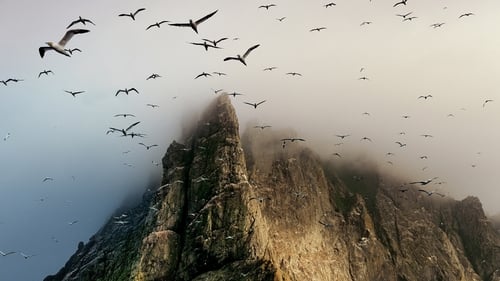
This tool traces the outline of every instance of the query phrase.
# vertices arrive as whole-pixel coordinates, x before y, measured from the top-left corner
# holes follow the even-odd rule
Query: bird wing
[[[156,144],[151,145],[149,146],[150,148],[153,147],[157,147],[159,145]]]
[[[47,50],[51,50],[53,48],[47,47],[40,47],[39,49],[39,53],[41,57],[42,58],[43,58],[45,53]]]
[[[150,25],[145,29],[148,30],[153,27],[157,25],[155,24],[151,24],[153,25]]]
[[[126,129],[124,130],[126,131],[130,130],[130,129],[140,123],[140,121],[136,122],[132,124]]]
[[[251,106],[255,106],[255,104],[247,102],[244,102],[244,104],[251,105]]]
[[[134,91],[138,94],[139,94],[138,90],[135,88],[130,88],[129,91]]]
[[[260,46],[260,44],[256,44],[258,45],[255,45],[249,48],[242,57],[245,58],[250,54],[250,52],[254,50],[255,49]]]
[[[224,61],[233,60],[240,60],[236,57],[228,57],[224,58]]]
[[[167,20],[163,20],[158,23],[160,26],[161,24],[171,22]]]
[[[68,30],[65,34],[63,38],[60,40],[58,44],[63,47],[64,47],[69,40],[74,36],[72,35],[78,34],[85,33],[89,32],[89,30],[83,29],[71,29],[73,30]]]
[[[182,27],[190,27],[190,24],[188,23],[170,23],[169,25],[173,26]]]
[[[116,97],[119,93],[124,92],[126,93],[126,91],[122,89],[119,89],[116,93],[115,95]]]
[[[205,21],[211,17],[216,13],[217,13],[218,10],[215,11],[201,18],[196,21],[195,22],[196,25],[200,24]]]
[[[130,14],[120,14],[117,16],[125,16],[132,17],[132,15]]]
[[[81,20],[76,20],[74,21],[73,21],[67,26],[67,30],[68,29],[72,26],[80,21]]]
[[[141,8],[137,10],[133,13],[134,16],[138,14],[140,12],[146,10],[145,8]]]
[[[145,144],[141,142],[142,143],[137,143],[140,145],[144,145],[142,146],[147,147],[147,145],[145,145]]]
[[[216,41],[215,40],[215,44],[217,44],[222,41],[229,39],[225,37],[220,39]]]
[[[262,101],[256,104],[257,106],[267,101],[265,100]]]

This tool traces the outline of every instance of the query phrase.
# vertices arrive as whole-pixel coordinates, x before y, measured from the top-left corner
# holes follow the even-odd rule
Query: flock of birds
[[[69,23],[63,36],[58,42],[46,42],[45,46],[39,47],[38,51],[41,59],[47,59],[48,52],[54,52],[71,58],[74,52],[83,52],[78,48],[66,48],[77,34],[80,40],[85,40],[84,36],[92,30],[82,28],[90,25],[95,26],[94,20],[80,16]],[[179,22],[172,22],[168,20],[161,20],[146,26],[145,30],[160,28],[166,25],[183,28],[188,28],[197,34],[201,33],[200,26],[210,23],[210,19],[217,15],[218,9],[201,17]],[[106,130],[106,134],[127,138],[145,138],[148,134],[135,130],[142,121],[133,121],[127,127],[111,126]],[[445,196],[441,191],[424,189],[427,185],[434,184],[440,185],[446,182],[436,182],[437,176],[426,180],[415,181],[403,184],[399,189],[401,193],[409,190],[405,185],[421,185],[418,191],[427,196]],[[222,61],[240,63],[241,67],[247,66],[251,54],[255,52],[262,45],[254,44],[241,53],[225,57]],[[215,39],[202,38],[200,42],[188,42],[189,44],[202,47],[206,51],[213,49],[221,49],[223,42],[231,38],[225,37]],[[280,139],[280,144],[284,150],[288,145],[300,142],[306,142],[305,138],[288,136]],[[122,18],[128,18],[133,21],[148,11],[146,8],[140,8],[132,12],[118,14]],[[119,89],[115,92],[114,96],[132,95],[141,94],[135,87]],[[395,11],[395,16],[400,17],[403,22],[413,21],[419,18],[411,12],[401,13]],[[222,72],[203,72],[194,76],[194,79],[202,79],[213,75],[224,76],[229,74]],[[242,93],[227,91],[223,89],[212,89],[215,94],[223,94],[236,98],[244,95]],[[0,251],[0,255],[4,257],[18,253],[26,260],[36,255],[29,255],[22,252],[10,251]],[[245,101],[242,103],[256,109],[268,101],[267,100],[259,101]],[[347,134],[335,134],[341,140],[334,146],[341,146],[353,136]],[[0,81],[5,86],[24,81],[24,79],[16,78],[9,78]],[[127,119],[136,117],[135,113],[116,113],[114,117]],[[279,8],[278,4],[265,4],[255,8],[266,10]],[[64,92],[76,98],[86,92],[82,90],[76,91],[64,90]],[[54,75],[53,70],[45,69],[38,74],[39,80],[45,76]],[[147,144],[143,142],[137,143],[148,151],[158,146],[158,144]],[[407,6],[409,0],[404,0],[393,4],[393,9]],[[430,94],[417,96],[416,100],[428,101],[434,97]],[[327,29],[326,25],[309,29],[310,32],[321,32]],[[255,129],[262,130],[269,129],[271,125],[264,124],[254,126]],[[153,73],[145,80],[153,80],[163,77],[159,74]],[[338,3],[331,2],[323,4],[323,8],[334,8]],[[430,24],[433,29],[443,27],[444,21]],[[458,15],[459,20],[465,17],[474,16],[474,13],[468,12]],[[268,72],[276,70],[278,66],[267,66],[261,70]],[[372,137],[362,136],[358,141],[367,142],[373,142]],[[285,75],[296,77],[304,76],[298,72],[286,72]],[[118,225],[127,224],[122,216],[115,218]],[[356,78],[362,83],[370,81],[370,77],[364,76]],[[401,149],[408,145],[400,140],[394,142]],[[342,158],[341,151],[331,153],[333,157]],[[482,105],[484,109],[493,99],[485,99]],[[44,177],[41,182],[55,181],[53,177]],[[359,26],[371,25],[373,21],[362,21]],[[159,107],[159,105],[150,103],[145,106],[153,108]],[[422,138],[433,138],[431,134],[422,134]],[[284,22],[287,17],[282,17],[275,19],[279,22]],[[11,136],[10,132],[2,139],[6,142]],[[74,220],[67,224],[71,225],[77,224],[79,220]],[[387,152],[386,156],[393,156],[394,152]],[[364,73],[365,69],[363,66],[358,72]],[[403,115],[402,118],[409,119],[410,115]],[[422,155],[420,159],[427,159],[427,155]],[[133,164],[125,163],[123,163],[131,168]],[[363,115],[369,116],[371,114],[366,111]],[[153,165],[157,166],[160,164],[153,161]],[[130,150],[122,152],[126,155]],[[262,198],[254,198],[262,202]],[[386,163],[392,165],[391,160]],[[236,40],[240,38],[232,38]]]

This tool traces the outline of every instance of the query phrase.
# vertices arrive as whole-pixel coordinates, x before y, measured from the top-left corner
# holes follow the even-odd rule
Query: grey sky
[[[397,1],[375,0],[338,0],[336,6],[327,9],[322,6],[329,1],[271,1],[278,5],[268,10],[258,9],[266,1],[104,1],[58,1],[4,0],[0,11],[1,53],[0,79],[21,78],[23,82],[0,85],[0,207],[0,251],[14,250],[38,255],[26,261],[20,255],[0,257],[0,275],[7,280],[37,280],[58,270],[75,249],[78,241],[86,241],[131,192],[140,192],[160,169],[151,163],[160,161],[169,143],[180,135],[183,119],[197,112],[214,97],[211,89],[221,88],[246,94],[233,100],[243,127],[249,122],[270,124],[277,128],[292,128],[322,155],[338,152],[350,160],[365,155],[382,169],[417,181],[437,176],[448,183],[438,188],[459,199],[467,195],[478,195],[490,213],[500,212],[497,172],[500,162],[499,140],[500,98],[497,81],[500,74],[499,2],[495,0],[470,1],[410,0],[406,7],[391,7]],[[92,19],[97,26],[86,25],[92,32],[75,36],[66,47],[83,49],[70,58],[51,52],[41,59],[37,49],[47,41],[59,41],[67,25],[79,16]],[[181,22],[201,17],[217,9],[219,13],[199,26],[199,36],[188,28],[178,28],[165,25],[145,31],[146,26],[162,20]],[[142,122],[133,129],[148,135],[139,140],[104,134],[109,126],[125,127],[137,120]],[[262,44],[247,59],[248,67],[234,61],[224,62],[223,57],[244,53],[253,44]],[[224,49],[207,51],[188,42],[230,37],[219,45]],[[204,71],[229,73],[227,77],[193,78]],[[141,7],[147,8],[134,21],[117,15],[132,12]],[[136,87],[140,94],[114,96],[117,89]],[[419,18],[404,22],[395,14],[409,12]],[[161,146],[148,151],[138,145],[140,141]],[[340,141],[334,134],[350,134],[342,146],[333,146]],[[137,119],[114,118],[117,113],[134,113]],[[74,98],[63,90],[83,90],[87,92]],[[242,102],[256,102],[266,99],[266,103],[255,109]],[[55,74],[37,78],[39,71],[51,69]],[[161,74],[160,79],[145,81],[151,73]],[[301,72],[303,77],[287,77],[286,72]],[[364,136],[373,138],[373,144],[359,141]],[[320,32],[308,32],[321,25],[328,28]],[[474,16],[458,19],[465,12],[474,12]],[[146,106],[147,102],[161,105],[154,110]],[[442,27],[434,29],[429,25],[445,21]],[[428,94],[434,97],[425,101],[416,97]],[[407,142],[407,147],[399,148],[395,141]],[[261,69],[271,66],[278,66],[271,73]],[[55,181],[42,183],[45,176],[53,177]],[[421,134],[433,134],[434,138],[423,138]],[[496,100],[483,107],[485,99]],[[396,153],[391,159],[384,155],[388,152]],[[419,160],[421,155],[429,155],[429,160]],[[359,26],[364,21],[373,21],[370,25]],[[363,76],[369,77],[368,81],[357,80]],[[3,142],[7,132],[12,136]]]

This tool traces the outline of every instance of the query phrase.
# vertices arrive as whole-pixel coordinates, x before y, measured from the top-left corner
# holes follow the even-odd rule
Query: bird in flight
[[[147,104],[145,105],[153,108],[156,108],[160,106],[156,104],[148,104],[150,103]]]
[[[147,79],[146,77],[146,80],[155,79],[161,77],[161,76],[155,73],[151,74]]]
[[[49,46],[44,46],[39,48],[39,53],[42,58],[43,58],[46,51],[53,50],[57,52],[66,56],[70,57],[70,55],[64,48],[65,46],[72,37],[76,34],[81,34],[89,32],[89,30],[83,29],[72,29],[67,31],[63,37],[58,43],[51,42],[47,42],[45,43]]]
[[[262,5],[257,8],[266,8],[264,9],[269,10],[269,8],[274,7],[277,5],[275,4],[270,4],[266,5]]]
[[[398,144],[401,148],[402,147],[406,146],[406,144],[398,141],[394,143]]]
[[[171,21],[164,20],[163,21],[157,22],[148,26],[146,29],[147,30],[148,30],[153,27],[161,28],[160,27],[160,25],[166,23],[170,22]]]
[[[223,41],[229,39],[226,37],[216,40],[212,40],[204,39],[201,40],[211,43],[214,47],[217,47],[217,44]]]
[[[367,81],[369,80],[369,78],[365,76],[358,78],[358,80],[362,80]]]
[[[432,95],[428,94],[429,95],[424,95],[426,96],[422,95],[417,98],[418,99],[422,98],[426,100],[429,98],[432,98]]]
[[[280,22],[281,22],[286,19],[286,17],[283,17],[275,19],[278,20]]]
[[[67,29],[68,29],[72,26],[78,23],[83,23],[81,24],[86,25],[86,23],[92,23],[90,24],[94,25],[96,24],[91,21],[91,20],[83,18],[80,15],[78,19],[73,21],[68,25]]]
[[[5,257],[6,256],[13,254],[17,253],[15,251],[11,251],[7,252],[0,251],[0,255]]]
[[[243,94],[235,92],[226,94],[227,95],[233,96],[233,98],[234,98],[239,95],[243,95]]]
[[[407,119],[411,117],[412,116],[407,115],[403,115],[402,118]]]
[[[337,153],[332,153],[333,156],[338,156],[336,157],[342,158],[340,154],[336,152]]]
[[[258,105],[262,104],[263,103],[267,101],[265,100],[262,101],[257,103],[254,103],[244,102],[244,104],[250,105],[254,107],[256,109]]]
[[[483,104],[483,109],[487,103],[495,101],[491,99],[486,99],[488,100],[485,100]]]
[[[24,259],[28,259],[35,256],[37,255],[33,254],[29,255],[22,252],[20,252],[20,254]]]
[[[22,79],[8,78],[10,79],[0,81],[0,83],[3,83],[6,87],[7,85],[7,83],[10,82],[16,82],[16,83],[21,81],[25,81]]]
[[[419,18],[415,16],[411,16],[413,17],[408,17],[403,19],[402,21],[404,22],[405,21],[412,21],[414,19]]]
[[[188,23],[170,23],[168,24],[172,26],[183,27],[191,27],[197,34],[198,32],[198,25],[202,23],[214,15],[219,10],[217,10],[213,12],[195,21],[194,22],[191,18]]]
[[[346,139],[344,138],[351,136],[349,135],[335,135],[338,137],[342,139]]]
[[[131,19],[135,21],[135,18],[138,13],[147,9],[144,8],[140,8],[133,13],[124,14],[126,13],[124,13],[117,15],[122,17],[127,16],[131,18]]]
[[[201,43],[191,42],[190,43],[190,44],[194,45],[203,46],[207,52],[209,48],[220,49],[222,48],[206,43],[208,42],[206,41],[205,41]]]
[[[76,95],[84,93],[86,91],[71,91],[65,90],[65,92],[70,94],[74,97],[76,97]]]
[[[440,27],[446,23],[433,23],[435,24],[431,24],[430,27],[436,28]]]
[[[302,76],[302,74],[295,72],[289,72],[287,73],[286,74],[286,75],[297,76]]]
[[[194,79],[196,79],[200,77],[204,77],[213,76],[211,74],[204,72],[200,73],[202,74],[197,75]]]
[[[360,141],[363,141],[364,140],[372,142],[372,140],[368,137],[363,137],[363,139],[362,137]]]
[[[226,76],[227,74],[222,72],[218,72],[216,71],[211,73],[221,76]]]
[[[332,7],[336,5],[334,2],[331,2],[326,4],[323,6],[326,8]]]
[[[467,13],[462,14],[458,17],[460,18],[464,17],[468,17],[474,15],[474,13],[469,12]]]
[[[151,145],[147,145],[141,142],[142,143],[138,143],[138,144],[143,146],[148,150],[153,147],[157,147],[159,145],[155,144]]]
[[[215,95],[216,94],[217,94],[223,91],[225,89],[213,89],[212,87],[212,89]]]
[[[73,225],[79,222],[77,221],[79,220],[75,220],[67,223],[70,225]]]
[[[424,138],[434,137],[432,135],[428,134],[423,134],[420,136],[426,137]]]
[[[38,75],[38,77],[39,79],[41,75],[44,74],[45,74],[47,77],[49,73],[54,74],[53,71],[49,70],[45,70],[41,71]]]
[[[123,136],[127,136],[127,132],[132,128],[141,122],[139,121],[137,122],[136,122],[132,124],[128,127],[125,129],[119,129],[111,127],[110,127],[108,132],[121,132]]]
[[[292,143],[296,141],[300,141],[304,142],[306,140],[302,138],[282,138],[284,139],[279,140],[283,142],[283,147],[286,143],[286,141],[288,141],[292,142]]]
[[[315,31],[319,32],[327,28],[325,27],[316,27],[318,28],[313,28],[308,31],[312,32]]]
[[[51,177],[46,177],[44,178],[43,178],[42,182],[51,181],[52,181],[55,179]]]
[[[408,16],[412,14],[412,12],[408,12],[410,13],[402,14],[396,14],[396,16],[402,17],[404,19]]]
[[[422,192],[428,195],[428,196],[432,196],[434,194],[439,195],[437,196],[445,197],[445,195],[437,192],[435,191],[427,191],[423,189],[420,189],[417,191]]]
[[[434,180],[438,178],[439,177],[434,177],[434,178],[425,180],[423,181],[419,181],[411,182],[408,184],[415,184],[426,185],[430,183]]]
[[[132,114],[128,114],[127,113],[123,114],[117,114],[113,116],[116,117],[123,117],[125,118],[129,116],[132,117],[136,117],[136,116]]]
[[[363,21],[360,25],[360,26],[372,24],[372,22],[370,21]]]
[[[406,5],[407,4],[407,0],[403,0],[399,2],[398,2],[393,5],[393,7],[395,7],[399,5]]]
[[[260,43],[249,48],[243,55],[244,56],[239,55],[239,54],[235,57],[228,57],[224,58],[224,61],[235,60],[239,61],[245,65],[246,67],[246,60],[245,60],[248,55],[255,49],[260,46]]]
[[[124,89],[120,89],[116,92],[115,96],[119,95],[118,94],[123,92],[124,93],[127,95],[130,94],[128,93],[133,91],[137,93],[138,94],[139,94],[138,90],[135,88],[126,88]]]
[[[272,126],[268,125],[259,125],[261,126],[258,125],[256,126],[254,126],[254,128],[258,128],[262,130],[267,129],[265,128],[269,128]]]
[[[83,52],[78,48],[73,48],[71,49],[63,49],[66,51],[71,55],[74,54],[72,53],[77,51],[79,52]]]
[[[274,67],[268,67],[263,69],[263,71],[271,71],[277,68],[278,67],[272,66]]]

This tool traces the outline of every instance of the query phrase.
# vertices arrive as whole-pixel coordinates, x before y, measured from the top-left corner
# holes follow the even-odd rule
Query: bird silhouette
[[[319,32],[326,29],[326,27],[316,27],[318,28],[313,28],[308,31],[313,32],[315,31]]]
[[[38,75],[38,77],[39,79],[42,74],[43,74],[47,76],[48,76],[49,73],[54,74],[53,71],[49,70],[45,70],[41,71]]]
[[[202,23],[214,15],[219,10],[217,10],[213,12],[195,21],[194,22],[191,18],[188,23],[170,23],[168,24],[172,26],[183,27],[191,27],[197,34],[198,32],[198,25]]]
[[[495,101],[491,99],[488,99],[484,101],[482,107],[484,108],[487,103]]]
[[[160,28],[161,24],[167,23],[171,21],[164,20],[163,21],[157,22],[148,26],[146,29],[147,30],[148,30],[153,27],[155,27]]]
[[[228,57],[224,58],[224,61],[235,60],[239,61],[245,65],[246,67],[246,57],[255,49],[260,46],[260,43],[249,48],[243,55],[244,56],[239,55],[239,54],[235,57]]]
[[[117,114],[113,116],[116,117],[123,117],[125,118],[129,116],[132,117],[136,117],[136,116],[132,114],[125,113],[123,114]]]
[[[257,103],[254,103],[244,102],[244,104],[250,105],[254,107],[256,109],[258,105],[262,104],[263,103],[267,101],[265,100],[262,101]]]
[[[207,52],[209,48],[220,49],[222,48],[206,43],[208,42],[206,41],[205,41],[201,43],[194,42],[190,42],[190,44],[199,46],[203,46]]]
[[[326,8],[332,7],[336,5],[334,2],[331,2],[326,4],[323,6]]]
[[[66,51],[71,55],[74,53],[72,52],[82,52],[81,49],[77,48],[73,48],[71,49],[63,49]]]
[[[231,93],[229,93],[225,95],[233,96],[234,99],[236,96],[243,95],[243,94],[235,92]]]
[[[459,19],[463,17],[468,17],[474,15],[474,13],[469,12],[467,13],[461,14],[459,17]]]
[[[135,88],[127,88],[123,89],[119,89],[116,93],[115,96],[116,96],[121,93],[123,92],[124,93],[127,95],[130,93],[128,92],[137,92],[135,93],[139,94],[138,90]]]
[[[401,148],[402,147],[406,146],[406,144],[398,141],[394,143],[398,144]]]
[[[140,121],[139,121],[137,122],[136,122],[132,124],[128,127],[125,129],[119,129],[111,127],[110,127],[108,132],[121,132],[122,134],[122,136],[127,136],[127,132],[132,128],[140,123]]]
[[[154,79],[162,77],[158,74],[154,73],[152,74],[145,79],[147,80]]]
[[[70,94],[74,97],[76,97],[76,95],[84,93],[86,91],[71,91],[65,90],[65,92]]]
[[[278,67],[272,66],[274,67],[268,67],[263,69],[263,71],[271,71],[277,68]]]
[[[148,106],[152,108],[157,108],[160,106],[156,104],[152,104],[149,103],[145,105]]]
[[[269,4],[265,5],[262,5],[257,8],[265,8],[267,10],[272,7],[274,7],[277,5],[275,4]]]
[[[402,14],[396,14],[396,16],[402,17],[404,19],[408,16],[412,14],[412,12],[408,12],[410,13]]]
[[[434,180],[438,178],[439,177],[436,177],[422,181],[419,181],[411,182],[408,184],[415,184],[426,185],[430,183]]]
[[[395,7],[399,5],[406,5],[407,4],[407,0],[403,0],[399,2],[398,2],[393,5],[393,7]]]
[[[91,20],[83,18],[80,15],[78,19],[73,21],[68,25],[67,29],[68,29],[72,26],[78,23],[83,23],[81,24],[86,25],[86,23],[90,23],[90,24],[94,25],[96,24],[91,21]]]
[[[194,79],[196,79],[200,77],[204,77],[213,76],[211,74],[204,72],[200,73],[202,74],[197,75]]]
[[[157,147],[158,146],[157,144],[147,145],[141,142],[142,143],[138,143],[138,144],[143,146],[148,150],[153,147]]]
[[[254,126],[254,128],[258,128],[262,130],[264,130],[264,129],[272,127],[273,126],[267,125],[259,125],[261,126],[258,125],[256,126]]]
[[[423,189],[420,189],[417,191],[425,193],[427,196],[431,196],[435,194],[442,197],[445,197],[445,195],[441,193],[439,193],[435,191],[427,191]]]
[[[211,43],[214,46],[216,47],[218,43],[222,42],[223,41],[229,39],[226,37],[216,40],[212,40],[204,39],[201,40]]]
[[[140,8],[135,11],[136,12],[125,14],[126,13],[119,14],[119,16],[124,17],[129,17],[133,20],[135,21],[135,18],[138,13],[147,9],[143,8]]]
[[[295,76],[302,76],[302,74],[297,72],[289,72],[287,73],[286,74],[286,75]]]
[[[424,95],[426,96],[422,95],[417,98],[418,99],[422,98],[426,100],[429,98],[432,98],[432,95],[428,94],[429,95]]]

